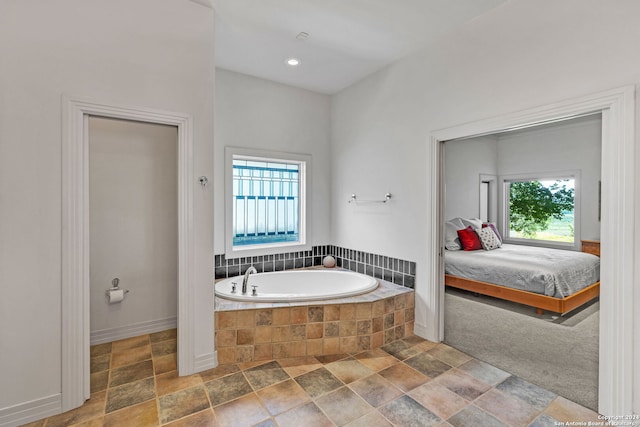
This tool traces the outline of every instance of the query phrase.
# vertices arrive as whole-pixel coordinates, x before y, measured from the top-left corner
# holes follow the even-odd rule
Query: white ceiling
[[[400,58],[429,44],[446,33],[509,0],[212,0],[216,13],[215,58],[217,67],[239,72],[323,93],[335,93]],[[294,69],[284,62],[291,57],[299,58],[302,64]],[[296,40],[296,35],[303,31],[309,33],[307,41]]]

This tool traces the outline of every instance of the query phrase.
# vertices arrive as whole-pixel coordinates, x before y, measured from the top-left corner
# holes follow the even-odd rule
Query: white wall
[[[332,100],[332,172],[333,178],[332,243],[357,249],[417,261],[416,292],[416,324],[434,338],[439,333],[427,321],[428,315],[434,313],[437,302],[430,300],[427,294],[431,263],[427,262],[428,245],[436,236],[426,232],[433,219],[427,215],[430,178],[425,166],[432,131],[438,130],[640,82],[640,56],[635,55],[640,29],[636,22],[640,12],[640,2],[629,0],[606,2],[595,0],[535,1],[512,1],[470,22],[459,30],[432,45],[393,64],[334,96]],[[397,195],[388,207],[370,212],[355,212],[343,201],[348,190],[377,195],[387,190]],[[640,400],[636,397],[636,410],[640,410]]]
[[[177,127],[163,125],[92,117],[89,119],[90,241],[90,327],[92,342],[111,341],[137,335],[141,327],[153,328],[154,322],[161,330],[167,323],[175,323],[177,311],[178,211],[177,182]],[[104,293],[116,277],[120,279],[120,287],[129,290],[122,302],[110,305]]]
[[[330,196],[330,151],[329,137],[330,131],[329,96],[217,68],[215,107],[216,120],[214,149],[215,167],[215,199],[222,202],[215,205],[215,225],[214,229],[216,254],[224,253],[224,166],[224,147],[229,146],[286,152],[312,155],[312,172],[308,203],[309,244],[321,245],[330,243],[329,237],[331,205]]]
[[[48,397],[57,398],[61,391],[61,191],[62,95],[99,101],[185,113],[194,116],[194,189],[194,250],[196,301],[196,355],[211,354],[213,349],[212,294],[212,194],[200,190],[195,177],[202,175],[212,176],[213,102],[213,11],[196,3],[183,0],[90,0],[26,1],[11,0],[0,2],[0,163],[0,280],[4,294],[0,301],[0,411],[1,416],[11,406]]]
[[[602,123],[600,115],[595,115],[523,130],[464,140],[448,141],[445,145],[446,200],[445,219],[458,216],[467,217],[478,216],[479,197],[478,186],[479,174],[507,175],[546,172],[580,171],[580,210],[581,238],[592,239],[600,239],[600,222],[598,216],[598,185],[600,177]]]
[[[445,143],[445,211],[444,216],[445,220],[457,217],[468,218],[479,218],[479,189],[480,175],[498,175],[498,137],[494,135],[488,135],[468,140],[453,140]]]

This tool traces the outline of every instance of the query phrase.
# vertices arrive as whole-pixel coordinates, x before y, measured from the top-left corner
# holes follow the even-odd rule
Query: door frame
[[[88,117],[93,116],[175,126],[178,131],[178,250],[177,365],[180,376],[194,373],[195,352],[194,347],[194,317],[195,302],[193,249],[194,245],[193,192],[193,120],[190,115],[147,108],[116,105],[63,96],[62,151],[62,365],[62,410],[66,411],[82,405],[90,396],[90,358],[89,239],[89,170]]]
[[[444,336],[444,270],[442,240],[443,215],[442,206],[444,191],[442,155],[444,141],[487,135],[502,131],[524,128],[594,113],[602,113],[602,164],[601,273],[599,354],[599,370],[598,411],[605,415],[632,414],[634,369],[633,354],[634,340],[634,293],[639,284],[634,282],[634,239],[628,236],[634,236],[635,171],[635,86],[626,86],[607,91],[484,120],[452,127],[432,132],[428,153],[431,167],[428,199],[433,200],[429,214],[432,219],[431,234],[438,237],[428,245],[429,282],[426,298],[435,302],[429,320],[434,322],[430,331],[441,341]]]

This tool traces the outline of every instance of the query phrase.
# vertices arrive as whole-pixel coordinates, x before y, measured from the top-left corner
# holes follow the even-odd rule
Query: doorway
[[[570,251],[582,251],[581,239],[600,240],[600,231],[598,190],[600,179],[602,123],[600,113],[519,130],[460,140],[453,140],[445,142],[445,220],[456,218],[479,218],[495,225],[506,246],[494,252],[478,251],[468,255],[489,258],[504,256],[504,252],[522,248],[528,251],[534,247],[569,256]],[[597,410],[599,301],[594,300],[561,316],[549,311],[539,314],[532,307],[458,289],[447,287],[445,298],[445,343],[481,360],[584,406]],[[510,201],[509,192],[515,177],[536,176],[534,183],[541,184],[535,192],[526,192],[519,205],[529,210],[536,199],[564,187],[563,211],[536,223],[526,222],[528,234],[515,231],[510,219]],[[569,170],[573,171],[573,179],[545,181],[543,177],[562,176]],[[444,249],[446,259],[463,253]],[[598,279],[595,274],[582,284],[588,286]],[[534,280],[519,284],[533,286]],[[549,191],[543,184],[554,186]],[[539,199],[539,206],[548,206]],[[590,264],[598,261],[593,255]],[[541,289],[529,288],[537,293]],[[447,243],[449,249],[456,248]]]
[[[175,126],[90,116],[88,120],[89,158],[90,276],[90,344],[94,345],[176,328],[177,304],[177,264],[178,260],[177,215],[177,130]],[[112,287],[120,288],[110,293]]]
[[[179,374],[184,375],[216,365],[216,359],[213,350],[213,336],[207,339],[212,350],[196,355],[194,330],[199,329],[195,322],[197,293],[194,281],[194,229],[193,206],[195,182],[193,168],[193,136],[191,116],[145,108],[111,105],[84,100],[63,98],[63,102],[62,199],[62,364],[62,412],[82,405],[90,396],[90,299],[89,172],[88,121],[91,116],[173,126],[177,128],[177,194],[178,214],[177,316],[178,335],[177,348],[177,362]]]
[[[434,322],[435,336],[441,341],[444,334],[444,269],[442,256],[443,216],[441,199],[443,182],[442,175],[442,145],[445,141],[486,135],[511,129],[523,128],[589,114],[602,113],[603,128],[602,139],[602,195],[601,240],[602,252],[605,256],[601,260],[601,275],[599,361],[598,411],[605,415],[632,413],[633,363],[633,301],[628,296],[634,293],[634,244],[632,239],[625,238],[634,227],[635,180],[634,165],[635,87],[629,86],[503,116],[458,126],[433,132],[428,159],[431,169],[428,199],[434,201],[428,215],[433,225],[432,231],[434,238],[427,248],[427,264],[432,267],[426,296],[432,301],[433,315],[428,319]]]

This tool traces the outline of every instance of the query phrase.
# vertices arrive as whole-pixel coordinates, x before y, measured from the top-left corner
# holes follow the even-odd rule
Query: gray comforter
[[[582,252],[518,245],[504,244],[501,248],[489,251],[482,250],[472,251],[453,251],[445,250],[445,273],[460,277],[514,288],[560,298],[568,296],[600,280],[599,275],[599,257]]]

